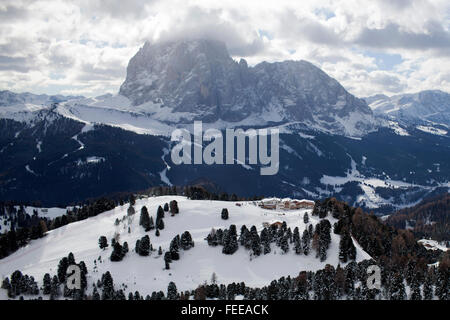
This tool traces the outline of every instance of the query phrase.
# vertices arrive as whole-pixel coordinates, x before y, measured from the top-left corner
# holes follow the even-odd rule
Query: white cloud
[[[205,0],[173,1],[146,1],[142,0],[97,2],[85,0],[69,1],[45,0],[40,1],[22,0],[15,1],[3,0],[0,4],[0,89],[53,93],[95,95],[117,90],[125,77],[127,63],[145,40],[157,41],[185,37],[200,37],[215,38],[226,42],[230,53],[236,58],[245,57],[251,66],[262,61],[278,61],[288,59],[304,59],[312,62],[337,79],[353,94],[364,96],[380,93],[393,94],[430,89],[450,90],[450,3],[445,0],[426,1],[418,0],[381,0],[362,3],[357,0],[322,0],[297,2],[281,0],[275,2],[255,1],[222,1],[218,3]],[[389,70],[379,70],[375,58],[379,53],[401,55],[401,60]]]

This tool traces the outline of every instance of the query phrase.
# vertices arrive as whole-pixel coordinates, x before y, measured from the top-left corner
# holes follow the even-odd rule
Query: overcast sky
[[[104,1],[82,0],[70,1],[0,0],[0,90],[8,89],[17,92],[76,94],[92,96],[108,92],[116,93],[126,74],[127,63],[146,40],[155,41],[176,37],[203,37],[220,39],[226,42],[230,53],[235,59],[245,58],[251,66],[261,61],[304,60],[312,62],[343,84],[346,89],[360,97],[381,93],[389,95],[431,89],[439,89],[450,92],[450,1],[391,0],[367,1],[355,0],[329,1],[248,1],[172,1],[112,0]]]

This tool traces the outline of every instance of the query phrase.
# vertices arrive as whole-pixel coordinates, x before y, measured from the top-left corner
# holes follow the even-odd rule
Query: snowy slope
[[[326,261],[320,262],[313,249],[308,256],[295,254],[292,249],[286,254],[281,254],[281,249],[272,245],[272,253],[251,259],[249,251],[240,246],[237,252],[230,256],[222,254],[221,247],[209,247],[204,239],[212,228],[228,228],[230,224],[235,224],[239,233],[241,225],[245,224],[249,228],[254,224],[260,232],[263,222],[286,221],[288,226],[292,228],[298,226],[301,233],[307,227],[303,222],[303,214],[310,211],[304,209],[295,211],[280,212],[262,209],[249,202],[243,203],[240,207],[231,202],[190,200],[179,196],[166,196],[137,200],[135,206],[136,212],[129,226],[126,220],[118,226],[113,225],[116,218],[120,219],[126,214],[127,206],[118,207],[113,210],[85,220],[67,225],[52,231],[45,237],[35,241],[0,262],[0,277],[8,276],[17,269],[36,278],[40,284],[46,271],[55,275],[59,260],[70,252],[74,254],[76,261],[84,260],[88,269],[89,288],[105,272],[109,270],[113,276],[116,287],[124,282],[128,286],[127,291],[139,290],[143,295],[156,290],[166,290],[169,281],[174,281],[179,290],[190,290],[205,282],[210,283],[212,272],[216,273],[218,282],[225,284],[243,280],[248,286],[261,286],[269,284],[271,280],[287,275],[296,276],[300,270],[318,270],[328,264],[338,265],[338,247],[340,237],[331,232],[332,239]],[[157,207],[174,199],[177,199],[180,213],[172,218],[167,212],[164,219],[165,227],[157,238],[152,230],[148,233],[155,250],[160,246],[166,251],[173,237],[187,230],[191,233],[196,246],[188,251],[180,251],[180,260],[172,262],[169,270],[164,270],[163,257],[154,252],[149,257],[141,257],[134,252],[135,242],[146,233],[139,224],[140,209],[143,205],[147,206],[149,213],[155,219]],[[121,262],[112,262],[108,259],[112,251],[111,246],[103,251],[98,248],[98,238],[103,234],[110,240],[116,232],[120,234],[119,243],[128,242],[130,250]],[[355,243],[357,251],[357,262],[371,258]],[[229,220],[221,220],[220,215],[222,208],[229,208]],[[97,263],[99,269],[94,273],[94,262],[100,255],[103,263]],[[316,224],[320,218],[310,216],[310,223]],[[332,218],[328,217],[332,225],[336,221]],[[132,233],[128,233],[128,225]]]
[[[439,90],[428,90],[410,94],[402,94],[389,97],[382,95],[378,95],[371,97],[365,99],[376,115],[386,116],[391,119],[406,123],[421,123],[440,124],[447,128],[450,124],[450,94]]]

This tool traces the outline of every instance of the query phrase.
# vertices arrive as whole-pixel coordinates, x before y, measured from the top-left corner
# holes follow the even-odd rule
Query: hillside
[[[93,299],[103,299],[148,299],[201,299],[208,298],[281,299],[415,299],[422,296],[422,283],[424,299],[448,299],[448,268],[450,257],[428,250],[417,242],[409,231],[395,230],[381,223],[378,218],[331,198],[315,204],[314,209],[272,210],[260,208],[254,201],[244,202],[193,200],[179,196],[162,196],[137,199],[94,216],[53,229],[40,239],[34,240],[1,260],[0,271],[3,281],[0,299],[17,297],[55,299],[62,297]],[[76,263],[82,271],[82,292],[68,289],[65,283],[67,267]],[[381,267],[383,291],[366,287],[368,266],[376,262]],[[427,268],[434,262],[439,268]]]
[[[385,222],[390,225],[400,229],[410,229],[418,238],[430,238],[439,241],[450,241],[450,193],[444,193],[444,194],[430,198],[410,208],[406,208],[398,211],[388,217]]]
[[[219,283],[244,282],[253,287],[267,285],[274,279],[287,275],[296,276],[300,270],[316,271],[328,264],[336,266],[339,262],[339,236],[331,233],[331,241],[326,260],[321,262],[313,252],[309,255],[296,255],[292,250],[282,255],[282,250],[273,246],[271,254],[251,258],[250,251],[241,247],[231,256],[224,255],[220,247],[210,247],[205,239],[211,229],[227,228],[234,223],[239,231],[244,223],[249,229],[254,224],[260,232],[263,222],[286,221],[288,226],[293,230],[297,225],[302,233],[306,227],[302,218],[307,211],[311,215],[311,210],[301,210],[283,213],[258,208],[251,203],[243,203],[240,207],[231,202],[189,200],[183,197],[166,196],[137,200],[135,206],[138,213],[116,226],[114,221],[127,215],[127,205],[121,206],[92,218],[82,221],[76,222],[49,232],[46,237],[33,241],[28,245],[2,260],[0,266],[0,273],[4,278],[17,269],[40,280],[46,272],[55,273],[60,259],[72,251],[77,261],[83,260],[87,266],[89,283],[96,283],[102,274],[109,270],[116,283],[125,283],[129,291],[145,293],[166,289],[168,282],[174,281],[179,289],[184,290],[194,289],[205,281],[209,283],[214,272]],[[176,234],[180,235],[185,231],[190,231],[196,247],[180,253],[180,260],[170,264],[170,270],[164,270],[163,256],[153,251],[149,257],[138,256],[133,250],[136,241],[148,233],[155,251],[161,246],[165,253]],[[139,214],[141,207],[145,205],[151,215],[156,212],[159,206],[174,199],[177,200],[181,212],[173,217],[167,212],[164,220],[165,226],[158,238],[153,232],[146,233],[139,223]],[[111,262],[109,258],[112,252],[111,245],[105,250],[101,250],[98,245],[98,238],[103,235],[109,240],[116,236],[121,243],[128,242],[130,251],[121,262]],[[371,258],[356,244],[356,262]],[[220,214],[223,208],[228,208],[229,220],[222,220]],[[309,216],[311,225],[317,224],[321,218]],[[334,224],[333,218],[327,218]]]

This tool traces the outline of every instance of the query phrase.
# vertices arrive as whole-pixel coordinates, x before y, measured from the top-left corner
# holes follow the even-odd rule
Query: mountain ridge
[[[371,110],[364,101],[351,95],[334,79],[330,77],[319,68],[304,60],[296,61],[290,60],[272,63],[262,62],[252,67],[248,66],[245,60],[235,61],[229,56],[225,45],[221,42],[209,40],[192,40],[151,44],[147,42],[129,62],[126,79],[120,89],[119,94],[127,97],[135,106],[151,103],[166,107],[172,112],[182,114],[181,122],[191,122],[196,119],[211,123],[221,120],[234,123],[253,117],[259,117],[267,122],[282,123],[298,121],[346,135],[361,135],[376,128],[376,123]],[[342,124],[348,119],[353,119],[354,131]]]

